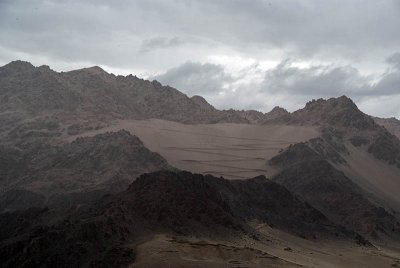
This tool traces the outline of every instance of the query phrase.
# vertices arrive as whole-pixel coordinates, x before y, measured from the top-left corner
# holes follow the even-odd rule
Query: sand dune
[[[121,120],[109,127],[79,135],[93,135],[107,131],[114,131],[125,129],[138,136],[149,149],[159,153],[168,160],[171,165],[181,169],[204,174],[211,174],[233,179],[254,177],[261,174],[269,176],[275,171],[270,167],[266,166],[266,161],[275,155],[282,149],[291,144],[304,141],[319,135],[317,128],[310,127],[278,125],[270,125],[266,126],[243,124],[232,124],[228,123],[189,125],[163,120],[153,119],[151,120]],[[69,140],[76,139],[73,135]]]

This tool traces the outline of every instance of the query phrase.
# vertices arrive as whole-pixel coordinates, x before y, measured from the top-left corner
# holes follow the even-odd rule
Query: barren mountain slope
[[[147,81],[131,75],[125,76],[117,76],[107,73],[98,66],[66,72],[55,72],[47,66],[36,67],[27,62],[19,61],[14,61],[0,68],[0,142],[20,145],[35,141],[47,142],[57,140],[60,136],[71,135],[102,128],[119,119],[146,119],[155,118],[179,122],[187,124],[212,123],[249,123],[256,124],[285,123],[291,120],[291,114],[279,107],[274,108],[271,112],[265,114],[257,111],[217,110],[209,104],[201,96],[194,96],[190,98],[172,87],[162,85],[156,81]]]
[[[47,140],[65,134],[74,134],[103,127],[115,119],[138,119],[157,118],[186,123],[247,122],[252,118],[247,118],[247,113],[232,111],[220,111],[215,109],[202,98],[197,96],[190,98],[172,87],[162,85],[156,81],[149,81],[140,79],[135,76],[117,76],[108,73],[98,67],[94,67],[59,73],[52,70],[47,66],[35,67],[28,62],[14,61],[0,68],[0,104],[1,142],[26,143],[31,140]],[[262,113],[254,112],[262,116]]]
[[[363,190],[341,172],[335,168],[332,164],[316,151],[312,140],[310,143],[301,143],[291,146],[286,150],[277,156],[271,159],[269,163],[280,168],[282,170],[272,179],[283,185],[309,202],[310,204],[319,209],[333,221],[347,228],[376,238],[380,234],[400,237],[400,224],[394,215],[370,201]]]
[[[349,99],[345,97],[335,99],[311,101],[304,108],[291,114],[296,123],[317,125],[321,126],[321,136],[304,143],[299,143],[287,148],[281,153],[270,160],[269,164],[276,167],[281,171],[273,179],[282,184],[325,213],[329,218],[337,223],[341,222],[353,230],[376,237],[380,235],[385,236],[397,236],[399,229],[398,216],[400,199],[397,193],[400,189],[400,141],[385,129],[374,122],[372,118],[358,110],[357,106]]]
[[[0,196],[1,204],[0,209],[22,208],[31,205],[38,205],[36,200],[40,200],[48,205],[60,203],[73,204],[74,200],[81,201],[110,192],[122,191],[138,176],[142,173],[171,168],[161,156],[148,150],[136,136],[132,136],[129,132],[122,130],[118,132],[100,134],[92,137],[80,138],[73,142],[58,146],[45,145],[39,144],[23,151],[10,150],[2,157],[7,159],[14,154],[13,162],[3,169],[8,172],[1,177],[2,191]]]

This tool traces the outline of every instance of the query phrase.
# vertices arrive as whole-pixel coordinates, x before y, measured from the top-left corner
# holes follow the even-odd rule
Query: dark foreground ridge
[[[347,239],[357,238],[359,242],[367,243],[361,237],[334,224],[318,211],[300,200],[283,187],[263,177],[240,181],[229,181],[211,176],[206,176],[184,172],[161,171],[142,175],[133,182],[126,191],[105,197],[95,204],[84,206],[76,206],[64,212],[58,212],[44,208],[33,208],[23,211],[2,214],[0,218],[0,251],[1,267],[27,267],[40,265],[50,267],[77,267],[82,265],[92,267],[115,267],[124,266],[135,261],[135,246],[141,237],[159,232],[171,233],[201,237],[221,237],[235,235],[250,235],[257,240],[264,238],[246,222],[256,219],[271,226],[308,239],[320,239],[324,238]]]

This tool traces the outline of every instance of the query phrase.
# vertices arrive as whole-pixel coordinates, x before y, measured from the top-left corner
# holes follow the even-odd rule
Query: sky
[[[166,85],[173,86],[189,96],[200,95],[217,108],[251,109],[267,112],[275,106],[281,106],[291,111],[301,108],[311,99],[335,97],[345,95],[353,99],[361,110],[375,116],[400,118],[400,1],[396,0],[290,0],[174,0],[136,0],[132,1],[78,0],[35,0],[0,0],[0,66],[17,59],[28,61],[37,66],[46,65],[57,71],[65,71],[97,65],[109,72],[124,75],[133,74],[146,79],[155,79]]]

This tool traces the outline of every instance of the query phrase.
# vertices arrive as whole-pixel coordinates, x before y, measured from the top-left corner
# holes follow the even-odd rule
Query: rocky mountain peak
[[[331,98],[326,100],[321,98],[316,100],[314,99],[306,103],[305,108],[303,108],[307,110],[326,109],[353,109],[358,110],[358,108],[352,100],[346,96],[345,97],[344,95],[336,98]]]
[[[17,72],[25,71],[34,69],[35,68],[31,63],[26,61],[17,60],[9,63],[0,68],[5,70]]]
[[[289,113],[287,110],[279,106],[275,106],[270,112],[271,113],[282,113],[286,114]]]
[[[266,114],[278,116],[284,116],[290,114],[287,110],[279,106],[275,106],[271,111]]]
[[[281,107],[277,106],[275,106],[272,110],[264,115],[266,121],[279,122],[286,122],[290,120],[291,116],[291,114],[285,109]]]
[[[86,79],[94,80],[91,82],[95,83],[95,79],[97,81],[111,82],[113,81],[115,77],[114,75],[107,72],[105,70],[98,66],[91,66],[93,67],[89,67],[71,71],[67,72],[67,75],[71,76],[78,81],[82,82],[88,80]]]
[[[294,122],[306,123],[320,125],[326,125],[348,127],[359,129],[371,129],[376,126],[373,120],[367,115],[360,111],[354,102],[349,98],[345,96],[342,96],[337,98],[323,99],[319,99],[308,102],[304,108],[294,112],[292,120]]]
[[[94,66],[90,67],[82,69],[83,70],[89,72],[93,74],[103,74],[108,73],[105,70],[98,66]]]
[[[156,88],[162,88],[163,86],[159,81],[155,80],[151,81],[151,84]]]

